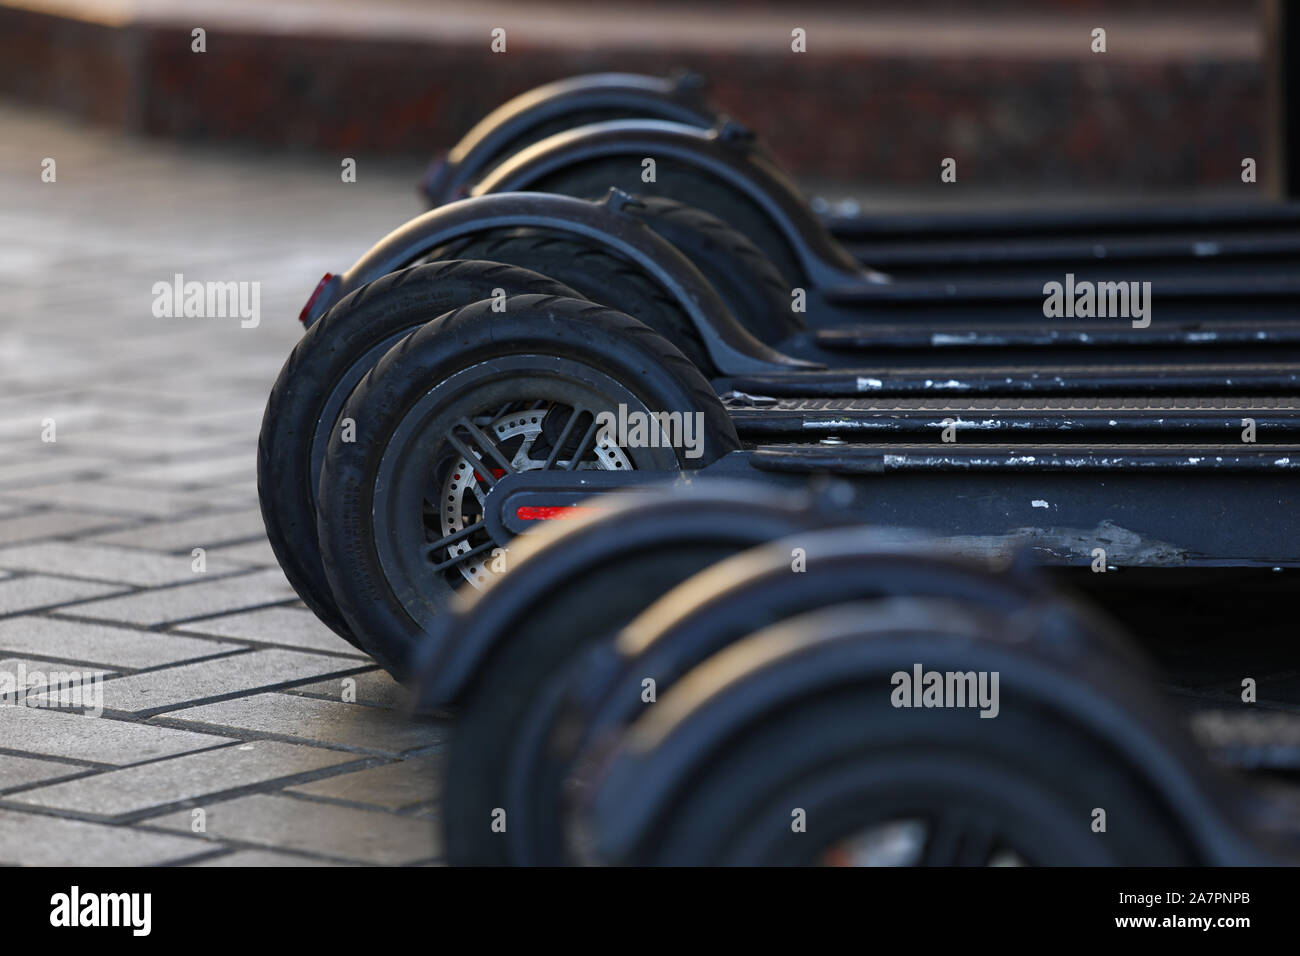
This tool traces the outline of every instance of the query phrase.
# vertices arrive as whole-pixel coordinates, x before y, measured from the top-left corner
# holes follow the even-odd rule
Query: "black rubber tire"
[[[1102,853],[1102,859],[1065,856],[1040,860],[1045,865],[1187,866],[1197,862],[1161,802],[1126,773],[1097,742],[1049,714],[1006,711],[999,715],[998,735],[972,733],[979,721],[949,708],[914,712],[906,735],[890,736],[888,725],[900,723],[883,693],[866,697],[848,692],[815,700],[733,742],[681,796],[675,810],[664,816],[666,826],[646,841],[639,856],[625,862],[642,865],[808,865],[853,831],[855,805],[836,806],[812,815],[811,833],[790,833],[791,808],[808,808],[807,789],[819,777],[869,768],[881,751],[923,773],[929,769],[971,781],[990,769],[1025,790],[981,793],[986,811],[1037,795],[1033,803],[1050,809],[1045,818],[1032,821],[1042,834],[1039,847],[1071,825],[1083,841],[1091,840]],[[756,859],[744,845],[765,835],[753,831],[778,828],[783,834]],[[1108,833],[1100,835],[1089,833],[1090,810],[1095,807],[1108,808]],[[1022,825],[1031,814],[1020,812]]]
[[[447,612],[448,595],[431,592],[440,582],[401,582],[404,593],[412,594],[413,607],[404,606],[386,579],[375,536],[386,532],[374,524],[375,481],[385,450],[403,418],[432,388],[456,373],[504,356],[552,355],[589,366],[617,382],[651,408],[703,413],[704,449],[699,458],[688,458],[682,449],[675,450],[677,468],[698,469],[739,446],[734,426],[707,380],[677,348],[636,319],[588,301],[551,296],[520,296],[508,301],[506,312],[494,313],[490,302],[481,302],[450,313],[424,326],[389,351],[354,391],[343,412],[356,423],[355,442],[343,442],[337,432],[331,437],[318,494],[318,534],[327,581],[344,618],[367,651],[400,680],[406,677],[409,653],[428,627]]]
[[[321,453],[314,449],[319,421],[331,403],[341,409],[340,397],[333,394],[341,387],[351,388],[391,345],[417,327],[456,308],[488,298],[499,288],[508,296],[527,293],[579,297],[572,289],[539,273],[496,262],[453,260],[422,264],[383,276],[346,296],[308,329],[287,359],[269,395],[258,441],[257,474],[259,501],[268,539],[288,582],[320,620],[345,639],[357,644],[330,595],[317,541],[315,503]]]
[[[661,156],[657,163],[656,182],[642,182],[640,159],[617,156],[592,160],[556,171],[527,186],[528,190],[587,198],[605,195],[611,186],[637,196],[661,196],[710,213],[752,241],[765,255],[783,277],[787,295],[786,310],[789,310],[789,289],[807,286],[807,280],[791,246],[766,213],[749,198],[724,182],[697,169]]]
[[[637,195],[636,201],[622,207],[625,213],[641,220],[693,262],[723,299],[732,315],[756,337],[769,345],[775,345],[802,330],[802,324],[792,309],[792,288],[769,258],[744,234],[709,212],[666,197]]]
[[[519,865],[509,832],[511,815],[521,811],[508,796],[508,763],[512,747],[540,716],[541,700],[558,687],[564,673],[583,649],[610,636],[661,595],[697,571],[736,552],[734,547],[696,543],[696,548],[676,547],[647,552],[614,555],[588,579],[564,582],[551,595],[544,609],[510,637],[509,648],[493,657],[459,708],[449,751],[441,817],[448,862],[452,865]],[[490,825],[495,808],[507,809],[507,834],[492,832]]]
[[[1191,865],[1196,853],[1166,804],[1114,749],[1049,701],[1004,683],[997,720],[988,722],[962,708],[895,709],[889,679],[883,674],[868,685],[846,680],[771,712],[728,738],[723,748],[697,761],[697,772],[661,806],[629,857],[614,862],[637,865],[807,865],[862,827],[871,807],[919,796],[930,785],[958,801],[978,795],[984,810],[1003,815],[1005,824],[1039,834],[1018,849],[1039,848],[1042,864]],[[957,670],[995,669],[1009,647],[1004,634],[1016,630],[1004,617],[949,602],[928,600],[902,602],[910,608],[901,624],[867,624],[855,641],[891,642],[900,662],[916,660],[917,637],[939,638],[953,649],[944,666],[962,661]],[[742,640],[700,666],[735,675],[682,709],[678,689],[701,683],[696,670],[676,683],[624,735],[667,748],[694,735],[690,724],[728,696],[756,692],[744,666],[776,633],[768,630]],[[860,604],[803,615],[787,628],[812,636],[840,626],[844,617],[868,621]],[[670,715],[674,726],[668,736],[641,733],[639,725]],[[1108,830],[1102,837],[1089,830],[1094,807],[1108,808]],[[789,823],[795,806],[808,811],[808,831],[794,834]],[[851,789],[828,800],[827,782],[856,780]],[[773,659],[772,670],[795,665],[798,653]],[[635,775],[618,781],[624,791],[637,788]],[[905,776],[918,791],[898,790]],[[954,615],[963,626],[949,631]]]
[[[447,247],[457,258],[487,259],[514,264],[548,276],[576,290],[582,297],[636,318],[674,344],[708,377],[716,373],[703,342],[691,319],[659,285],[634,265],[602,247],[576,237],[530,228],[518,228],[485,234]]]
[[[490,655],[475,667],[476,678],[456,696],[457,721],[451,741],[442,820],[449,862],[461,865],[564,865],[571,861],[560,837],[565,776],[551,746],[568,714],[561,709],[571,672],[614,650],[605,642],[653,601],[705,567],[750,548],[818,524],[818,515],[787,502],[734,489],[696,498],[688,494],[604,514],[579,532],[553,537],[529,552],[500,585],[480,593],[447,637],[448,643],[480,644],[485,634],[498,634]],[[490,830],[489,815],[496,807],[507,810],[509,825],[505,835]],[[567,560],[575,546],[585,556],[581,566]]]

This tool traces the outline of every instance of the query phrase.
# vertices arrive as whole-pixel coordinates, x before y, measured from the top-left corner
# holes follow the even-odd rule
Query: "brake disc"
[[[482,521],[487,495],[481,475],[475,468],[483,468],[481,456],[476,455],[473,463],[462,455],[454,459],[442,483],[438,510],[442,537],[459,532],[471,524]],[[510,461],[511,468],[519,472],[545,470],[547,456],[533,457],[534,447],[543,433],[546,420],[558,410],[553,407],[547,410],[535,409],[509,412],[493,419],[489,416],[474,420],[476,425],[487,428]],[[622,448],[601,435],[593,448],[591,456],[575,465],[578,470],[633,470],[633,464]],[[500,572],[492,569],[494,552],[477,555],[458,564],[457,569],[467,583],[481,589]],[[447,558],[467,553],[475,547],[467,537],[447,547]],[[569,469],[570,461],[558,458],[552,465],[552,469]],[[504,469],[493,469],[497,478]]]

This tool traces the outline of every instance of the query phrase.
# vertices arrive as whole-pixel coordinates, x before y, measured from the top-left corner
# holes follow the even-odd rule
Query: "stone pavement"
[[[319,624],[288,587],[264,538],[255,489],[255,447],[265,396],[300,329],[295,315],[322,272],[347,266],[375,239],[420,210],[413,188],[419,169],[359,170],[356,184],[342,184],[336,159],[263,159],[134,141],[77,128],[65,121],[3,105],[0,109],[0,594],[0,694],[25,689],[24,706],[0,704],[0,864],[239,865],[419,864],[438,861],[436,781],[446,725],[407,719],[402,691],[367,659]],[[185,280],[260,283],[260,320],[155,317],[153,284]],[[102,716],[97,698],[65,699],[44,692],[60,672],[102,676]],[[54,159],[55,182],[41,181],[45,159]]]

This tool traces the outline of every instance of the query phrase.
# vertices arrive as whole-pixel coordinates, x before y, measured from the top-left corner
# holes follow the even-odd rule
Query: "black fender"
[[[549,136],[500,163],[473,188],[473,195],[532,189],[549,174],[589,160],[614,156],[669,158],[703,171],[743,195],[765,213],[782,236],[811,286],[817,288],[864,281],[887,282],[888,278],[863,266],[832,237],[792,182],[755,144],[753,134],[730,120],[708,129],[668,121],[631,119],[596,123]]]
[[[813,531],[771,542],[719,562],[697,574],[629,623],[609,649],[610,663],[599,663],[592,679],[581,679],[584,730],[591,741],[621,730],[634,716],[626,703],[636,697],[628,692],[645,676],[653,676],[664,687],[671,686],[695,666],[748,633],[807,610],[851,601],[903,596],[957,600],[1001,614],[1010,614],[1050,593],[1041,575],[1026,561],[1026,552],[1009,552],[1007,565],[995,573],[987,563],[955,558],[937,547],[931,535],[909,530],[849,525]],[[790,572],[796,548],[804,562],[802,574]]]
[[[432,163],[420,186],[433,207],[463,197],[478,178],[508,156],[505,151],[521,141],[528,141],[537,129],[571,115],[575,118],[601,110],[710,128],[717,120],[717,111],[702,98],[703,77],[687,71],[667,77],[612,72],[588,74],[547,83],[512,98],[482,119],[445,154]]]
[[[999,628],[976,625],[981,613],[957,604],[952,619],[971,629],[966,635],[935,637],[871,632],[862,625],[874,607],[854,602],[774,624],[725,649],[705,664],[716,679],[678,683],[628,731],[605,765],[582,824],[596,840],[596,854],[605,861],[623,860],[696,773],[738,734],[832,690],[858,685],[877,687],[898,669],[899,659],[921,661],[938,670],[997,670],[1003,688],[1011,687],[1104,742],[1129,769],[1159,794],[1203,860],[1210,865],[1253,865],[1267,861],[1240,826],[1239,803],[1185,732],[1156,700],[1159,694],[1143,673],[1117,668],[1087,635],[1088,626],[1057,607],[1041,603],[1017,619],[1016,640],[988,640]]]
[[[471,595],[461,613],[443,631],[429,636],[419,649],[412,670],[421,711],[454,705],[498,647],[509,644],[515,623],[552,592],[555,582],[579,579],[586,572],[603,564],[609,556],[689,540],[735,541],[742,548],[785,536],[830,519],[819,516],[819,504],[803,492],[777,492],[758,486],[712,483],[706,488],[690,487],[688,479],[680,478],[668,486],[656,486],[621,495],[601,497],[599,511],[580,519],[556,523],[541,531],[512,541],[512,570],[497,583]]]
[[[308,326],[346,295],[385,274],[411,266],[445,243],[489,230],[531,227],[578,235],[599,243],[635,264],[671,297],[693,321],[717,369],[725,374],[793,369],[815,365],[779,353],[757,339],[731,315],[721,298],[696,267],[681,252],[640,221],[619,211],[631,197],[615,190],[602,202],[542,193],[500,193],[461,200],[417,216],[382,238],[345,273],[325,277],[300,316]]]

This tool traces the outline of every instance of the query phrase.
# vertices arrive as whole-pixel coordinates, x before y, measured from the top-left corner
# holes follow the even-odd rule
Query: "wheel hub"
[[[631,470],[635,467],[622,448],[602,436],[594,436],[589,449],[575,465],[571,457],[581,444],[587,422],[581,421],[565,435],[564,428],[571,416],[584,414],[558,405],[509,411],[474,419],[474,423],[488,436],[515,473],[550,469],[577,470]],[[437,491],[439,538],[456,534],[483,520],[487,498],[496,479],[507,473],[505,468],[483,463],[484,452],[471,448],[474,457],[463,454],[453,456]],[[433,556],[437,562],[464,556],[455,566],[464,581],[477,588],[484,587],[501,572],[495,568],[498,549],[483,551],[481,542],[475,545],[473,533],[447,546],[444,553]],[[554,445],[564,441],[557,453]]]

